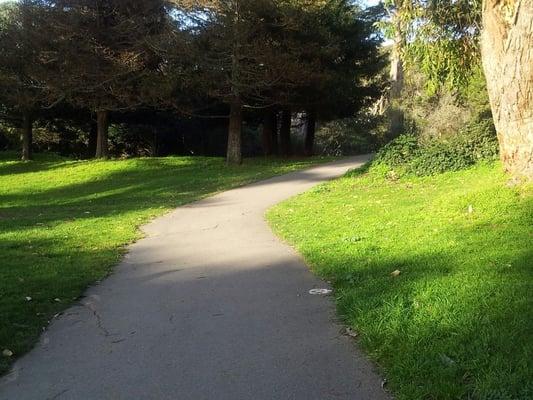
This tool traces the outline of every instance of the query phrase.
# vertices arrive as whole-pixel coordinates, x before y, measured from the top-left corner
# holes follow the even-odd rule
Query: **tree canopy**
[[[266,109],[277,110],[283,108],[294,111],[312,109],[325,116],[344,110],[355,111],[376,95],[371,78],[381,64],[373,24],[377,18],[347,0],[320,1],[302,0],[172,0],[127,1],[123,0],[65,0],[59,1],[27,0],[10,6],[12,18],[5,18],[0,31],[0,46],[6,56],[0,67],[3,79],[17,82],[11,85],[16,91],[27,90],[27,81],[44,97],[47,108],[60,103],[84,110],[97,116],[98,134],[97,157],[105,157],[107,153],[107,138],[110,112],[139,109],[146,107],[172,108],[181,113],[204,113],[221,112],[229,117],[228,162],[240,163],[242,121],[250,111]],[[21,100],[5,96],[1,103],[20,107]],[[35,35],[31,40],[10,32],[19,30],[24,26],[26,36]],[[24,25],[25,17],[30,11],[35,14],[30,25]],[[32,44],[25,49],[32,54],[21,54],[25,41]],[[24,60],[25,65],[10,67],[18,60]],[[37,102],[30,108],[38,108],[41,103]],[[28,96],[36,102],[39,96]]]

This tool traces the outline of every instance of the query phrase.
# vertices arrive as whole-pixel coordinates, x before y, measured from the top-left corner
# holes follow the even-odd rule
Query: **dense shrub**
[[[482,115],[481,117],[468,124],[460,133],[457,138],[457,150],[461,150],[467,152],[472,156],[474,160],[487,159],[496,159],[498,156],[499,147],[495,128],[491,117],[487,118]]]
[[[405,120],[409,122],[411,126],[404,126],[404,133],[413,132],[413,126],[419,136],[425,140],[443,139],[451,139],[467,125],[484,113],[490,113],[490,106],[485,79],[481,65],[473,67],[471,76],[463,86],[452,89],[443,87],[436,92],[428,93],[426,89],[427,85],[427,80],[422,72],[411,69],[406,71],[405,82],[401,98],[398,102],[398,106],[403,110]]]
[[[417,175],[432,175],[450,171],[457,171],[468,167],[481,160],[491,160],[496,158],[498,154],[498,143],[495,130],[491,118],[480,118],[473,121],[457,134],[449,139],[441,139],[423,140],[413,135],[402,135],[383,147],[376,156],[374,163],[376,165],[375,169],[385,173],[389,176],[397,176],[397,171],[403,171]]]
[[[432,175],[442,173],[448,171],[455,171],[464,169],[473,164],[474,160],[468,152],[463,149],[459,152],[454,143],[441,141],[437,141],[421,148],[420,153],[415,157],[411,161],[407,167],[407,171],[417,175]]]
[[[413,135],[401,135],[384,146],[381,149],[377,154],[375,158],[375,163],[382,164],[392,167],[408,164],[414,158],[419,154],[420,149],[418,138]]]

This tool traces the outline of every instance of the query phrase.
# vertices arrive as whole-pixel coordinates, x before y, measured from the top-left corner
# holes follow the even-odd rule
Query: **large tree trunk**
[[[242,107],[239,101],[234,101],[230,106],[230,113],[228,131],[227,156],[227,164],[242,164],[242,149],[241,151],[242,143]]]
[[[276,140],[276,147],[277,145],[277,120],[275,111],[272,109],[266,109],[264,113],[263,122],[262,138],[263,152],[265,156],[272,155],[274,152],[274,137]]]
[[[108,130],[109,124],[108,111],[103,111],[101,110],[96,112],[97,118],[97,136],[96,151],[95,158],[107,158],[108,154]]]
[[[305,140],[304,152],[306,156],[312,156],[314,152],[315,131],[316,129],[316,112],[313,110],[308,110],[306,114],[307,114]]]
[[[32,150],[33,138],[33,121],[30,112],[24,112],[22,117],[21,136],[22,148],[22,152],[21,159],[24,161],[28,161],[32,159],[33,154]]]
[[[404,84],[404,73],[403,62],[401,56],[401,51],[404,41],[401,25],[398,15],[394,13],[393,18],[397,21],[394,21],[396,31],[392,51],[391,58],[390,79],[389,116],[390,121],[389,132],[391,137],[395,137],[403,133],[404,129],[404,113],[401,107],[400,101]]]
[[[500,156],[506,170],[513,175],[533,179],[533,0],[504,1],[500,0],[484,0],[483,7],[482,58],[493,116],[500,146]]]
[[[291,129],[291,110],[288,108],[283,108],[281,117],[280,134],[280,153],[283,157],[287,157],[291,155],[291,135],[290,137]]]

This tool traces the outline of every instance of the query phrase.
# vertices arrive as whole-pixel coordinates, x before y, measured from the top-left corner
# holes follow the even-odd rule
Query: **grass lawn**
[[[138,226],[176,206],[198,199],[212,193],[278,174],[284,173],[316,163],[319,159],[281,161],[260,159],[248,160],[240,167],[227,167],[222,159],[197,157],[144,158],[112,161],[74,161],[47,156],[28,163],[14,161],[14,154],[0,154],[0,373],[5,372],[13,358],[29,350],[51,317],[79,297],[86,286],[105,276],[121,257],[125,244],[139,238]],[[15,354],[11,358],[1,354],[4,349],[8,349]]]
[[[533,399],[533,186],[509,187],[498,163],[490,165],[481,165],[464,171],[423,178],[402,178],[396,181],[388,181],[372,173],[355,172],[283,203],[269,211],[268,216],[276,232],[297,248],[319,275],[332,281],[340,314],[358,333],[358,341],[381,368],[388,381],[388,388],[400,399],[467,399],[518,400]],[[390,274],[395,270],[401,271],[397,277]]]

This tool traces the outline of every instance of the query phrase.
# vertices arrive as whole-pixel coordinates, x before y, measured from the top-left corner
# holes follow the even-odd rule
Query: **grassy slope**
[[[428,178],[406,178],[393,182],[367,174],[355,173],[283,203],[270,211],[268,216],[277,232],[300,251],[318,274],[333,281],[339,310],[348,324],[356,328],[362,345],[381,367],[398,399],[532,399],[533,395],[533,187],[508,188],[497,164]],[[401,270],[400,276],[391,277],[391,271]]]
[[[243,167],[226,167],[222,159],[178,157],[122,160],[118,161],[71,161],[48,157],[29,163],[10,161],[10,155],[0,154],[0,350],[9,349],[17,356],[28,350],[53,314],[61,310],[78,297],[87,285],[105,275],[120,258],[124,245],[139,237],[138,226],[151,218],[179,205],[202,197],[211,193],[263,178],[297,169],[317,161],[246,160]],[[0,372],[5,371],[11,359],[0,354]]]

